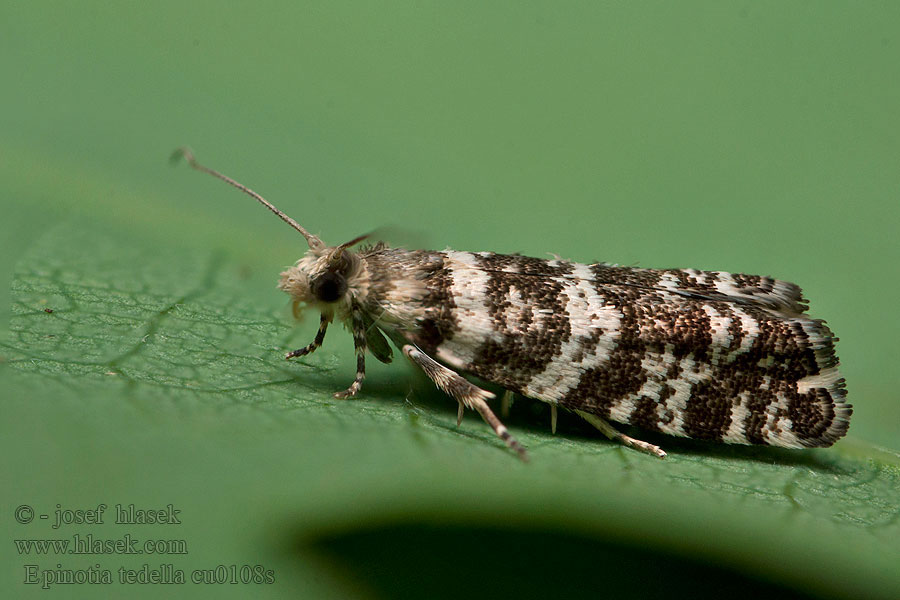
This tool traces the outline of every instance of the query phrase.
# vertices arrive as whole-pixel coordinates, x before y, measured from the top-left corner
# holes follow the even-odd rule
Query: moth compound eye
[[[311,283],[311,290],[318,300],[325,302],[334,302],[341,298],[347,290],[347,284],[345,279],[342,275],[332,272],[327,272],[314,279]]]

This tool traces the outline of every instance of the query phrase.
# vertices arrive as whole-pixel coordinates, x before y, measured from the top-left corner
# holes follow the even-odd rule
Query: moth
[[[507,446],[524,459],[528,456],[487,404],[495,395],[461,376],[466,373],[504,388],[504,402],[513,393],[545,402],[551,406],[551,426],[555,433],[558,407],[578,414],[614,441],[661,458],[667,454],[657,446],[619,432],[610,421],[676,436],[727,443],[803,448],[830,446],[847,432],[852,412],[833,346],[837,340],[823,321],[806,316],[807,304],[798,285],[768,277],[689,269],[644,269],[600,263],[589,264],[480,252],[409,250],[381,243],[359,247],[367,235],[330,247],[247,186],[198,163],[189,149],[181,148],[172,158],[184,157],[193,168],[219,178],[256,199],[302,235],[310,247],[303,257],[282,273],[277,287],[291,295],[295,315],[307,307],[320,312],[319,330],[311,344],[286,354],[287,359],[304,356],[321,347],[330,324],[336,319],[352,332],[357,362],[356,379],[337,398],[353,397],[364,383],[366,351],[385,364],[393,359],[389,340],[442,390],[458,402],[458,425],[466,408],[476,410]]]

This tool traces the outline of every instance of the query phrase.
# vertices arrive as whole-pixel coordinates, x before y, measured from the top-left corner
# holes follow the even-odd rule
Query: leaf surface
[[[688,564],[713,578],[722,573],[751,574],[779,585],[833,597],[851,597],[861,589],[872,598],[900,593],[896,569],[900,555],[900,464],[897,454],[877,449],[851,437],[829,450],[787,450],[710,445],[659,436],[653,439],[670,452],[663,461],[622,448],[594,434],[574,417],[562,417],[559,435],[549,433],[549,414],[544,404],[519,399],[508,421],[514,433],[531,451],[532,463],[522,465],[474,415],[455,428],[455,406],[401,362],[376,369],[357,400],[331,398],[353,376],[350,338],[336,327],[318,353],[289,363],[282,353],[306,342],[316,323],[311,318],[298,333],[279,312],[276,292],[260,295],[246,292],[247,275],[239,264],[221,253],[155,245],[152,239],[91,233],[81,227],[60,227],[41,237],[20,263],[14,283],[10,342],[4,348],[5,370],[19,392],[5,421],[7,440],[24,442],[33,433],[21,425],[27,417],[47,428],[43,477],[101,491],[100,498],[134,489],[134,477],[157,486],[161,502],[174,502],[193,517],[189,530],[202,531],[209,523],[198,514],[242,526],[225,529],[212,538],[247,560],[268,553],[276,572],[298,574],[294,561],[324,588],[318,592],[340,594],[346,578],[334,576],[330,584],[310,573],[333,573],[349,558],[369,546],[377,533],[387,545],[400,540],[425,545],[438,556],[467,536],[485,536],[487,544],[541,539],[561,553],[555,560],[581,562],[579,550],[641,562],[654,558]],[[402,566],[385,564],[355,585],[396,593],[384,570]],[[241,523],[240,509],[266,515],[264,523]],[[634,575],[605,584],[634,590]],[[681,577],[668,583],[686,594],[691,581]],[[214,554],[206,533],[200,559]],[[87,463],[73,471],[73,452]],[[85,503],[98,503],[98,492],[85,494]],[[229,500],[210,508],[210,496]],[[10,476],[26,476],[14,465]]]

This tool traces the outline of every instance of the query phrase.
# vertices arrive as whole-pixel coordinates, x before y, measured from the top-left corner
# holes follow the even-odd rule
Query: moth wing
[[[470,266],[486,272],[531,277],[577,279],[585,279],[600,285],[617,285],[676,294],[689,298],[756,306],[786,315],[797,315],[806,311],[808,307],[800,287],[793,283],[764,276],[718,271],[705,271],[693,269],[650,269],[620,266],[607,263],[580,265],[559,259],[547,260],[526,257],[518,255],[505,255],[483,252],[474,255],[480,264]]]
[[[593,280],[600,284],[633,286],[672,293],[695,299],[751,305],[786,314],[801,314],[809,308],[800,287],[793,283],[764,276],[716,271],[704,271],[693,269],[643,269],[600,264],[590,265],[594,275]]]
[[[532,398],[670,434],[735,443],[757,443],[793,447],[828,446],[846,432],[851,410],[834,351],[834,337],[823,322],[799,314],[804,307],[798,286],[768,278],[689,270],[670,271],[578,264],[508,255],[447,252],[447,278],[452,302],[427,309],[437,335],[423,335],[423,341],[442,362]]]

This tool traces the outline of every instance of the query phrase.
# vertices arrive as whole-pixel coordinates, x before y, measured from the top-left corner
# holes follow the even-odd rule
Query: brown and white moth
[[[611,439],[661,458],[667,454],[657,446],[618,433],[609,420],[671,435],[736,444],[761,444],[791,448],[828,447],[846,433],[852,412],[834,350],[835,338],[823,321],[805,316],[807,305],[797,285],[767,277],[688,269],[644,269],[478,252],[407,250],[380,243],[354,249],[367,235],[330,247],[256,193],[228,177],[197,163],[189,149],[180,149],[173,158],[185,157],[193,168],[218,177],[255,198],[305,237],[310,250],[282,274],[278,287],[292,296],[295,313],[308,306],[321,312],[318,333],[309,346],[287,353],[286,359],[307,355],[322,345],[328,326],[336,317],[353,333],[358,373],[349,388],[334,395],[342,399],[357,394],[364,379],[366,350],[385,364],[392,359],[388,338],[440,388],[459,403],[458,420],[466,407],[477,411],[507,445],[525,459],[526,452],[487,405],[493,395],[459,375],[462,371],[498,385],[510,392],[549,403],[554,431],[558,406],[578,414]]]

